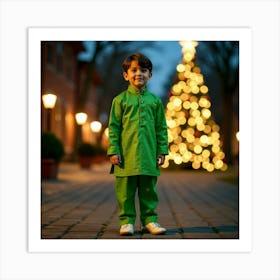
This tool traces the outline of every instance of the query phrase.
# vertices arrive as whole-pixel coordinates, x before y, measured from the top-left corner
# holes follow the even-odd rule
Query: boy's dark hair
[[[149,58],[144,55],[140,53],[134,53],[126,58],[123,62],[122,67],[123,72],[127,72],[129,68],[131,65],[132,61],[137,61],[140,67],[145,68],[147,68],[151,73],[152,71],[152,67],[153,67],[152,63]]]

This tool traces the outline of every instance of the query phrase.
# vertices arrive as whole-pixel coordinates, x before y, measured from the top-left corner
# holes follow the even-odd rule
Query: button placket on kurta
[[[168,153],[167,133],[164,112],[160,99],[145,89],[141,92],[138,92],[134,89],[130,87],[113,100],[109,123],[109,132],[110,136],[109,140],[108,155],[115,154],[120,151],[123,161],[122,166],[114,166],[111,171],[117,176],[150,175],[155,176],[159,176],[159,169],[156,164],[156,158],[157,152],[164,154]]]
[[[139,129],[138,131],[139,135],[138,137],[140,141],[139,142],[139,152],[138,150],[139,155],[145,153],[143,145],[143,133],[145,133],[144,129],[145,123],[145,112],[144,105],[145,107],[144,98],[144,91],[143,91],[138,94],[139,101],[138,113],[139,115]],[[143,166],[145,166],[145,163],[143,163]]]
[[[139,123],[140,127],[143,127],[144,126],[145,116],[144,111],[145,113],[144,106],[145,106],[144,103],[144,95],[145,94],[141,93],[139,95]]]

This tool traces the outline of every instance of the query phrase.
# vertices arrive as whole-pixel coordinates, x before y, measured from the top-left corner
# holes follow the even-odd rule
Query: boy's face
[[[152,74],[147,68],[141,68],[143,67],[139,66],[138,61],[135,61],[133,60],[128,71],[123,73],[124,79],[130,83],[130,85],[134,86],[136,88],[141,89],[145,87],[148,80],[151,78]]]

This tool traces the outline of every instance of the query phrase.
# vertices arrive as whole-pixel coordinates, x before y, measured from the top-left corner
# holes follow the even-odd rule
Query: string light
[[[185,163],[190,163],[193,169],[198,169],[202,168],[210,172],[216,169],[224,171],[228,168],[223,160],[225,156],[221,148],[222,145],[219,132],[220,128],[213,120],[210,108],[211,104],[207,95],[208,91],[208,87],[204,83],[204,79],[200,69],[194,62],[198,42],[192,41],[181,41],[182,51],[183,57],[181,63],[176,67],[178,80],[171,88],[171,95],[166,107],[166,116],[168,131],[169,153],[166,158],[163,168],[168,168],[172,160],[177,165]]]

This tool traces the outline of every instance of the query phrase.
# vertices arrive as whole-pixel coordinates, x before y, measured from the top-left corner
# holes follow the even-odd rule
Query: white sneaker
[[[133,235],[134,233],[134,231],[133,224],[125,224],[121,226],[120,231],[120,235]]]
[[[158,223],[153,222],[149,223],[146,225],[145,226],[146,229],[152,234],[156,235],[160,234],[164,234],[166,231],[166,229],[162,227],[158,224]]]

